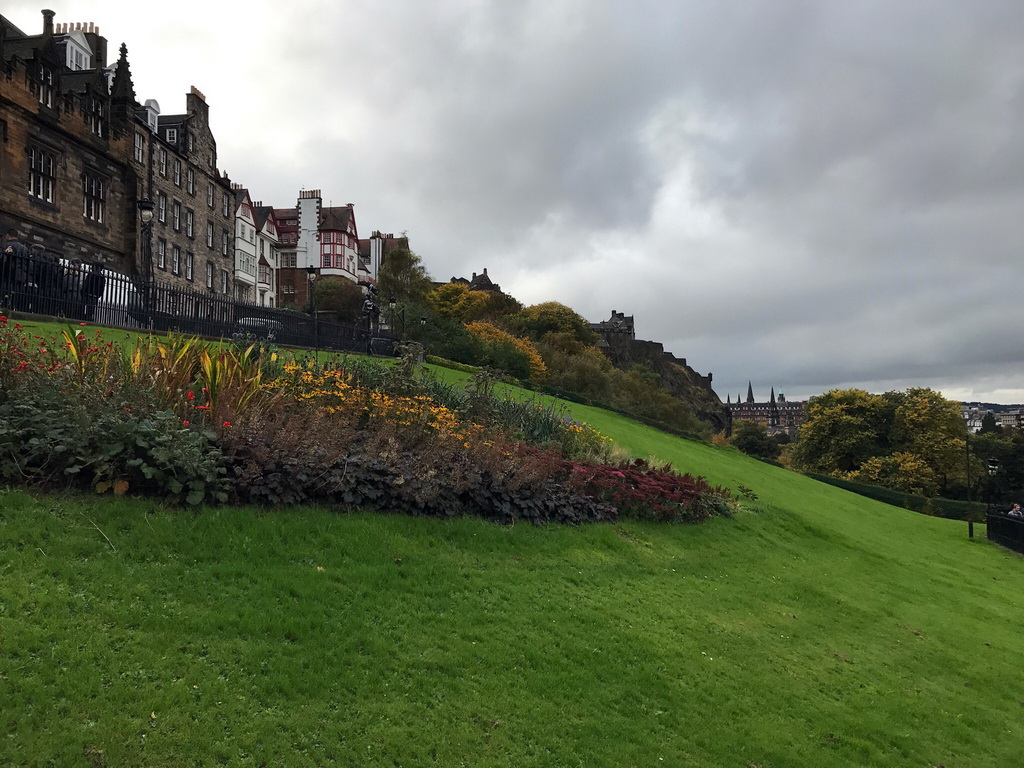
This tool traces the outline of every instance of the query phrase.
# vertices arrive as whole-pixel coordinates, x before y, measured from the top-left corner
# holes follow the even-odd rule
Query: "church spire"
[[[772,386],[771,390],[770,403],[774,405],[776,403],[776,399],[774,389]]]
[[[752,383],[748,380],[748,391],[747,395],[746,402],[751,404],[755,402],[753,393],[752,388]]]

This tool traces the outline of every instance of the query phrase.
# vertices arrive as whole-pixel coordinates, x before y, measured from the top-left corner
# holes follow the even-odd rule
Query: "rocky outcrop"
[[[631,322],[628,331],[616,332],[599,330],[600,323],[590,326],[601,336],[598,345],[617,368],[627,370],[636,364],[644,365],[660,375],[667,391],[687,404],[696,416],[710,425],[717,431],[727,428],[729,417],[728,410],[712,388],[712,375],[703,376],[687,365],[686,358],[676,358],[672,353],[664,351],[664,346],[658,342],[637,340],[633,337]]]

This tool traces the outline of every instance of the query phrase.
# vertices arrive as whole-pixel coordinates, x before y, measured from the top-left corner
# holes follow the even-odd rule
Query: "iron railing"
[[[369,327],[333,322],[298,312],[262,306],[206,290],[195,290],[157,281],[148,286],[137,278],[35,251],[30,256],[0,259],[0,310],[21,312],[129,329],[170,331],[213,338],[246,338],[271,340],[278,344],[331,350],[381,353],[380,336]]]

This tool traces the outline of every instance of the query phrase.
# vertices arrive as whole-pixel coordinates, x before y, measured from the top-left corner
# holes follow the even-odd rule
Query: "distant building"
[[[740,420],[748,420],[764,425],[769,434],[787,434],[795,437],[799,427],[806,419],[806,401],[798,401],[790,402],[786,400],[784,394],[780,392],[777,399],[773,387],[768,402],[756,402],[752,390],[752,384],[748,381],[748,394],[743,402],[738,395],[735,403],[731,402],[731,398],[727,395],[726,406],[730,413],[733,421]]]
[[[481,274],[472,273],[472,278],[467,280],[465,277],[452,277],[449,283],[466,285],[470,291],[486,291],[501,292],[500,285],[492,282],[489,277],[486,266]]]
[[[623,313],[612,310],[609,320],[589,324],[591,328],[603,341],[605,336],[611,334],[617,336],[624,336],[630,339],[635,339],[635,335],[634,316],[625,316]]]
[[[301,306],[308,303],[310,280],[322,276],[340,277],[364,285],[375,284],[379,265],[368,252],[366,259],[361,257],[353,203],[342,206],[324,206],[320,189],[300,191],[295,208],[275,208],[274,213],[278,225],[281,242],[277,287],[281,302]]]

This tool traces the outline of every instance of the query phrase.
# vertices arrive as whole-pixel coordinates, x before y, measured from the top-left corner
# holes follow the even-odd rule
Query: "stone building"
[[[16,229],[26,245],[38,246],[62,258],[101,262],[111,270],[144,278],[147,273],[137,203],[142,197],[155,202],[151,255],[153,277],[174,286],[203,288],[225,295],[231,290],[233,192],[216,168],[216,145],[209,124],[209,109],[202,94],[193,87],[186,97],[186,113],[163,116],[156,101],[137,103],[124,44],[115,63],[107,64],[107,42],[93,23],[55,24],[53,11],[44,10],[42,33],[30,36],[0,15],[0,129],[5,143],[0,159],[0,227]]]
[[[806,419],[806,401],[787,401],[784,394],[780,392],[777,399],[773,386],[768,402],[756,402],[752,390],[752,384],[748,381],[748,391],[745,401],[741,402],[738,395],[735,403],[731,403],[731,398],[727,395],[726,405],[733,420],[748,420],[764,425],[770,435],[785,433],[795,437],[799,427]]]
[[[4,143],[0,159],[0,227],[4,231],[14,228],[25,245],[40,247],[60,257],[97,261],[119,271],[130,271],[137,248],[136,201],[139,188],[138,170],[131,164],[133,133],[131,123],[112,100],[109,84],[115,75],[107,64],[107,43],[93,23],[55,25],[53,11],[43,11],[43,32],[30,36],[0,15],[0,134]]]
[[[156,100],[149,100],[134,109],[133,162],[140,176],[140,195],[155,203],[152,248],[155,278],[170,285],[200,289],[226,296],[234,295],[234,259],[235,195],[228,179],[218,171],[216,143],[209,125],[209,108],[202,93],[193,86],[186,96],[186,113],[162,116]],[[132,103],[136,100],[123,54],[117,68],[124,67],[125,77],[115,79],[115,89],[124,89],[119,98]]]

